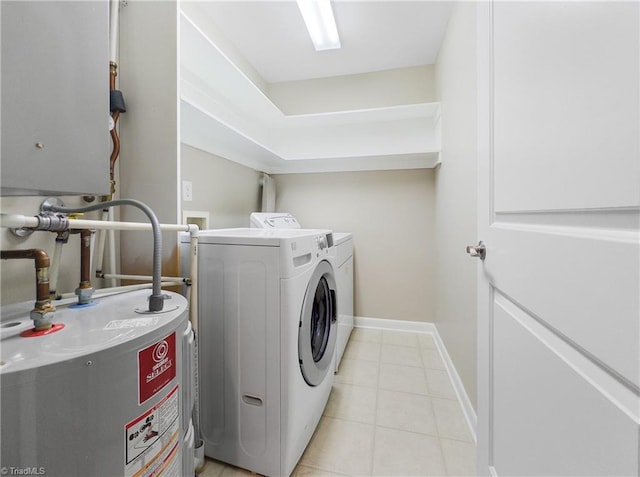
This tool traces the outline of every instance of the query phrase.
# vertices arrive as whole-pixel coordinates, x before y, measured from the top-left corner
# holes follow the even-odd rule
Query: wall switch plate
[[[193,186],[191,181],[182,181],[182,195],[183,201],[192,201],[193,199]]]

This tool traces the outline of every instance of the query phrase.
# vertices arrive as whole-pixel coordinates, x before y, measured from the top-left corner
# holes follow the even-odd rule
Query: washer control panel
[[[321,251],[327,248],[327,237],[322,235],[317,237],[317,243],[318,247]]]

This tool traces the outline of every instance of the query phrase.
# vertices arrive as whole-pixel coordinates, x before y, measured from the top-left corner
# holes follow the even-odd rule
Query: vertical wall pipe
[[[109,251],[108,255],[109,263],[109,273],[114,274],[118,273],[117,269],[116,260],[115,230],[111,229],[108,232],[108,239]],[[118,284],[115,278],[110,278],[108,282],[109,287],[114,287]],[[108,215],[108,221],[114,221],[114,213],[112,209],[110,209]]]
[[[119,0],[111,0],[109,14],[110,12],[110,29],[109,38],[110,42],[109,47],[109,60],[112,62],[116,62],[117,56],[117,46],[119,26],[118,27],[119,19]]]
[[[81,278],[80,280],[81,284],[90,283],[91,269],[90,271],[91,231],[87,229],[80,230],[80,246],[81,268]]]
[[[49,286],[51,299],[57,299],[57,288],[59,268],[63,245],[68,241],[68,231],[63,232],[58,232],[55,241],[53,257],[51,261],[50,272],[50,282]]]
[[[198,243],[199,231],[197,227],[190,230],[190,276],[191,280],[190,293],[190,318],[192,326],[195,332],[198,333],[198,258],[197,254],[198,250]]]
[[[119,0],[111,0],[110,5],[110,28],[109,37],[110,41],[109,52],[109,68],[111,100],[112,104],[110,106],[113,122],[113,126],[111,130],[111,136],[113,144],[113,149],[110,158],[110,171],[111,189],[110,200],[115,192],[115,174],[114,170],[116,161],[118,157],[120,148],[120,143],[117,131],[117,124],[120,112],[124,110],[124,104],[113,105],[114,96],[112,95],[116,92],[117,60],[117,44],[119,32],[118,28],[119,18]],[[118,95],[118,99],[121,100],[121,95]]]
[[[115,167],[118,157],[120,149],[120,142],[118,134],[117,124],[120,113],[126,111],[123,98],[121,92],[116,89],[118,36],[119,36],[119,0],[110,0],[109,51],[109,76],[110,98],[110,107],[112,122],[112,126],[110,132],[113,144],[113,148],[110,157],[110,195],[102,200],[109,200],[114,198],[116,189],[115,172]],[[113,274],[117,273],[116,267],[115,244],[115,230],[109,230],[108,235],[109,247],[107,255],[109,266],[109,272]],[[102,236],[99,244],[100,250],[100,260],[97,264],[100,271],[104,270],[104,265],[103,260],[104,254],[105,240]],[[113,222],[113,212],[109,210],[106,217],[103,212],[103,219],[107,219]],[[108,286],[116,286],[116,279],[107,279]]]
[[[203,467],[205,463],[204,456],[204,442],[201,435],[200,425],[199,408],[200,404],[199,397],[199,383],[198,352],[197,348],[198,336],[198,265],[198,246],[199,230],[197,226],[189,225],[190,238],[189,253],[190,259],[190,270],[191,284],[189,292],[190,319],[195,337],[194,344],[196,352],[196,359],[194,365],[195,384],[193,417],[195,440],[194,458],[196,470],[200,471]]]
[[[107,236],[107,230],[98,230],[98,236],[96,248],[95,247],[96,252],[95,265],[96,277],[100,277],[104,272],[103,265],[105,245],[105,241]],[[109,217],[108,209],[106,210],[103,209],[102,214],[102,220],[107,221]]]
[[[78,304],[87,304],[91,302],[94,289],[91,283],[91,240],[92,232],[87,229],[82,229],[80,232],[80,259],[81,265],[80,282],[78,287],[75,292],[78,297]]]
[[[90,239],[90,250],[93,252],[95,249],[96,242],[97,238],[97,231],[93,230],[92,231]],[[93,253],[90,253],[89,266],[90,273],[92,273],[94,269],[94,260]]]

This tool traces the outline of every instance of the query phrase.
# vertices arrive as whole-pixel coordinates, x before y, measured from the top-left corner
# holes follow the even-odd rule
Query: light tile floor
[[[294,473],[294,477],[311,476],[475,476],[475,445],[441,357],[431,335],[355,327],[345,353],[323,416]],[[200,477],[224,477],[248,475],[248,472],[208,459]]]

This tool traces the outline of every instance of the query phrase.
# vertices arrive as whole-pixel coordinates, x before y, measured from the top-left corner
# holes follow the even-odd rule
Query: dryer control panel
[[[301,224],[289,213],[271,213],[255,212],[250,215],[250,227],[253,228],[280,229],[299,229]]]

